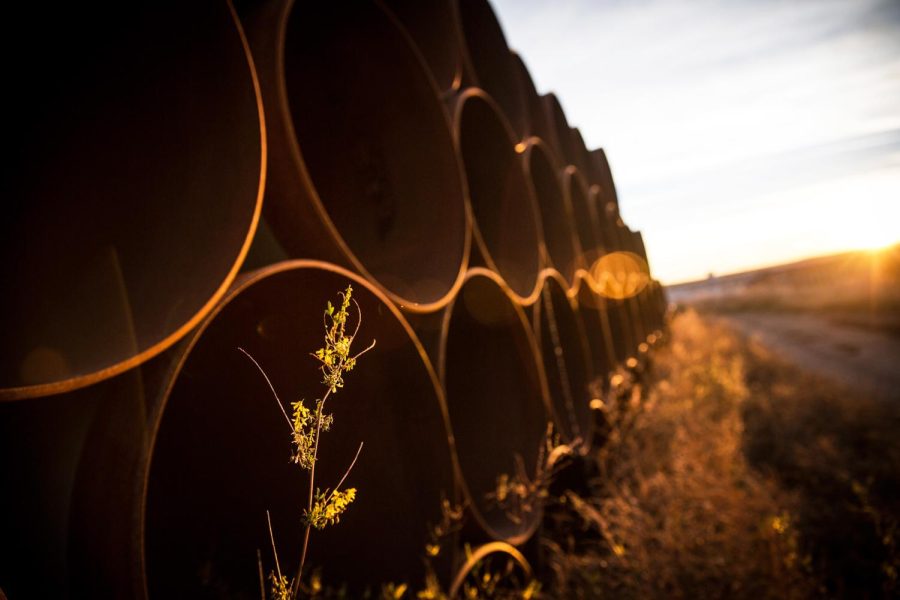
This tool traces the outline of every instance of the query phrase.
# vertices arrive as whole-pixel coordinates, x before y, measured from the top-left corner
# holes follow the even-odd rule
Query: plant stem
[[[361,442],[356,453],[354,458],[350,465],[345,472],[338,484],[334,488],[326,499],[326,504],[330,500],[333,495],[338,491],[355,465],[363,447],[364,443]]]
[[[237,349],[248,357],[253,363],[263,376],[279,407],[289,427],[293,430],[293,425],[290,418],[288,416],[283,404],[278,395],[266,372],[251,354],[239,346]]]
[[[313,506],[315,474],[315,470],[322,418],[325,402],[333,391],[329,389],[317,406],[317,418],[316,431],[313,448],[313,459],[310,470],[308,503],[307,514],[311,514]],[[304,534],[304,541],[298,571],[295,579],[293,583],[292,595],[295,599],[298,595],[301,578],[306,558],[311,527],[311,523],[307,522]]]

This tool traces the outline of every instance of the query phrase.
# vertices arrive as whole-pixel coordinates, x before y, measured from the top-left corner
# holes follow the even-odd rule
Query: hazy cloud
[[[633,226],[643,229],[650,249],[657,257],[666,254],[664,229],[696,226],[696,214],[713,210],[745,215],[771,210],[771,194],[777,194],[785,215],[792,211],[790,191],[839,178],[854,177],[877,171],[882,183],[872,189],[884,196],[870,200],[876,208],[900,201],[900,166],[896,160],[900,119],[900,2],[889,0],[816,0],[785,2],[777,0],[657,0],[605,2],[586,0],[501,0],[494,3],[511,45],[521,52],[540,91],[557,91],[571,124],[579,126],[589,146],[605,146],[616,177],[625,216]],[[722,269],[717,263],[743,251],[729,246],[727,237],[715,253],[699,251],[705,263],[679,266],[679,277]],[[827,251],[825,234],[807,248],[793,239],[784,246],[784,261],[800,254]],[[779,245],[760,231],[758,244]],[[666,280],[677,276],[664,271],[660,262],[659,275]],[[891,178],[896,176],[897,192],[891,195]]]

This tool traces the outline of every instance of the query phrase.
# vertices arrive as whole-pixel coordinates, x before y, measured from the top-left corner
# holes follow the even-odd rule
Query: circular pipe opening
[[[457,0],[460,28],[464,38],[468,61],[472,66],[477,84],[491,95],[502,108],[513,129],[517,140],[524,139],[529,128],[527,110],[524,94],[524,88],[502,29],[488,1],[484,0]]]
[[[441,0],[425,2],[418,0],[385,0],[385,4],[396,16],[415,42],[419,50],[426,61],[439,89],[446,94],[454,92],[460,88],[463,76],[463,55],[454,6],[452,0]]]
[[[584,325],[567,292],[567,283],[557,271],[547,270],[540,298],[535,307],[535,328],[537,342],[541,352],[553,407],[564,435],[570,440],[580,436],[585,442],[591,438],[592,424],[590,402],[594,396],[591,387],[593,378],[592,359]]]
[[[550,129],[550,135],[548,140],[554,149],[561,162],[567,165],[577,164],[571,155],[569,139],[570,129],[564,111],[558,98],[554,93],[550,92],[541,96],[541,101],[543,106],[543,110]]]
[[[583,253],[583,264],[589,266],[598,258],[602,251],[595,229],[597,221],[589,203],[589,191],[580,172],[574,166],[570,165],[563,171],[563,189],[571,204],[574,224]]]
[[[540,212],[544,242],[547,250],[549,261],[562,275],[570,288],[574,285],[576,268],[580,267],[581,247],[573,226],[572,208],[568,196],[564,194],[559,177],[560,172],[548,146],[537,138],[531,138],[525,151],[524,162],[526,177],[530,183]]]
[[[589,190],[589,200],[590,212],[596,219],[596,224],[595,231],[597,235],[597,240],[603,252],[608,253],[617,251],[617,234],[613,226],[614,218],[612,220],[606,207],[610,206],[603,199],[603,192],[599,185],[592,185]]]
[[[262,550],[266,570],[273,565],[265,511],[270,511],[282,569],[295,572],[302,543],[301,513],[306,504],[307,473],[291,462],[290,430],[261,374],[237,348],[244,347],[265,370],[284,402],[305,398],[309,407],[325,392],[318,361],[309,354],[323,346],[323,310],[350,282],[363,317],[353,349],[359,351],[375,338],[377,344],[345,378],[345,387],[329,398],[324,410],[335,418],[331,430],[322,434],[316,466],[316,485],[323,489],[335,486],[352,461],[361,441],[365,444],[343,487],[357,487],[358,496],[337,525],[321,535],[314,531],[309,545],[308,568],[321,567],[324,582],[347,582],[354,591],[386,581],[420,581],[424,573],[420,556],[429,534],[428,524],[440,523],[442,498],[452,497],[453,465],[441,388],[422,349],[408,325],[382,294],[356,275],[323,263],[296,261],[253,273],[239,285],[193,340],[169,386],[156,433],[151,442],[152,460],[148,468],[143,526],[147,587],[152,597],[200,596],[215,588],[230,597],[258,595],[256,549]],[[348,331],[357,321],[352,308]]]
[[[57,7],[48,14],[45,6],[21,4],[7,18],[14,24],[1,44],[9,57],[29,47],[29,61],[11,61],[8,74],[18,90],[7,99],[11,116],[4,136],[16,152],[4,162],[1,190],[7,214],[0,249],[5,257],[0,276],[8,288],[0,320],[5,342],[0,369],[0,400],[65,392],[113,376],[163,351],[198,323],[227,289],[246,254],[258,220],[264,180],[266,144],[256,77],[241,28],[226,2],[178,7],[152,5],[119,7],[114,28],[109,28],[106,8],[77,5]]]
[[[571,127],[568,137],[571,149],[572,156],[576,162],[574,163],[582,174],[585,179],[588,186],[593,183],[590,179],[590,160],[588,151],[580,130],[576,127]]]
[[[616,366],[617,358],[622,358],[619,353],[621,338],[619,315],[612,310],[609,303],[592,289],[589,275],[583,271],[579,271],[581,281],[576,298],[578,311],[584,326],[588,341],[594,374],[602,378],[604,383],[608,380],[608,376]]]
[[[518,70],[519,78],[522,83],[529,124],[528,132],[530,136],[540,138],[544,140],[550,140],[552,136],[551,127],[547,120],[540,96],[537,92],[529,71],[522,57],[512,50],[513,61]],[[549,148],[547,150],[552,154],[553,150]]]
[[[591,166],[590,170],[592,182],[601,186],[603,192],[602,196],[605,203],[613,203],[617,208],[618,204],[617,193],[609,164],[605,152],[602,148],[598,148],[589,152],[590,162]]]
[[[344,3],[287,3],[278,25],[281,35],[275,58],[266,63],[275,74],[265,89],[267,99],[274,107],[283,146],[273,147],[274,179],[266,214],[280,242],[294,256],[324,256],[348,264],[387,290],[398,304],[417,313],[444,307],[461,282],[468,249],[464,185],[448,119],[435,83],[412,41],[393,16],[374,2]],[[264,26],[257,32],[264,38],[272,32]]]
[[[458,99],[455,110],[456,133],[467,177],[471,210],[473,218],[473,237],[488,266],[498,272],[522,302],[531,303],[538,292],[538,275],[541,267],[539,218],[535,201],[525,177],[522,160],[511,132],[496,103],[482,91],[470,88]]]
[[[519,482],[523,477],[534,478],[538,454],[550,419],[546,404],[547,392],[546,381],[533,334],[521,308],[511,298],[497,275],[485,269],[475,268],[470,271],[460,292],[445,314],[440,353],[441,378],[447,394],[447,403],[462,483],[475,519],[490,536],[516,544],[525,541],[537,528],[542,512],[538,499],[531,499],[531,511],[519,511],[515,503],[502,506],[488,496],[497,491],[499,479],[504,476]]]

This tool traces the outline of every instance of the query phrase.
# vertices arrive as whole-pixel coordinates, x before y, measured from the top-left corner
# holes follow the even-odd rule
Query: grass
[[[623,378],[597,414],[607,442],[560,470],[549,486],[535,579],[506,559],[494,564],[472,558],[472,572],[454,585],[465,598],[885,598],[898,596],[900,561],[896,540],[900,511],[900,407],[867,398],[855,390],[843,389],[779,361],[764,349],[736,335],[721,322],[689,310],[674,317],[666,343],[653,354],[653,367],[636,383]],[[381,587],[381,598],[450,598],[433,578],[423,590],[415,590],[402,583]]]
[[[549,559],[547,596],[563,598],[729,598],[890,597],[897,592],[898,555],[896,548],[900,467],[899,408],[881,404],[802,373],[731,333],[725,326],[686,311],[672,321],[669,343],[655,355],[655,366],[647,389],[620,403],[608,403],[604,413],[610,425],[609,442],[591,458],[597,473],[587,490],[560,492],[542,541]]]

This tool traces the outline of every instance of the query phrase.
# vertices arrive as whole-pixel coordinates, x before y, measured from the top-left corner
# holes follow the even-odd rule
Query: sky
[[[851,249],[879,247],[900,241],[900,0],[491,0],[511,47],[521,54],[540,93],[555,91],[572,126],[578,126],[589,148],[604,147],[615,177],[622,215],[631,228],[643,231],[654,276],[669,284]]]

